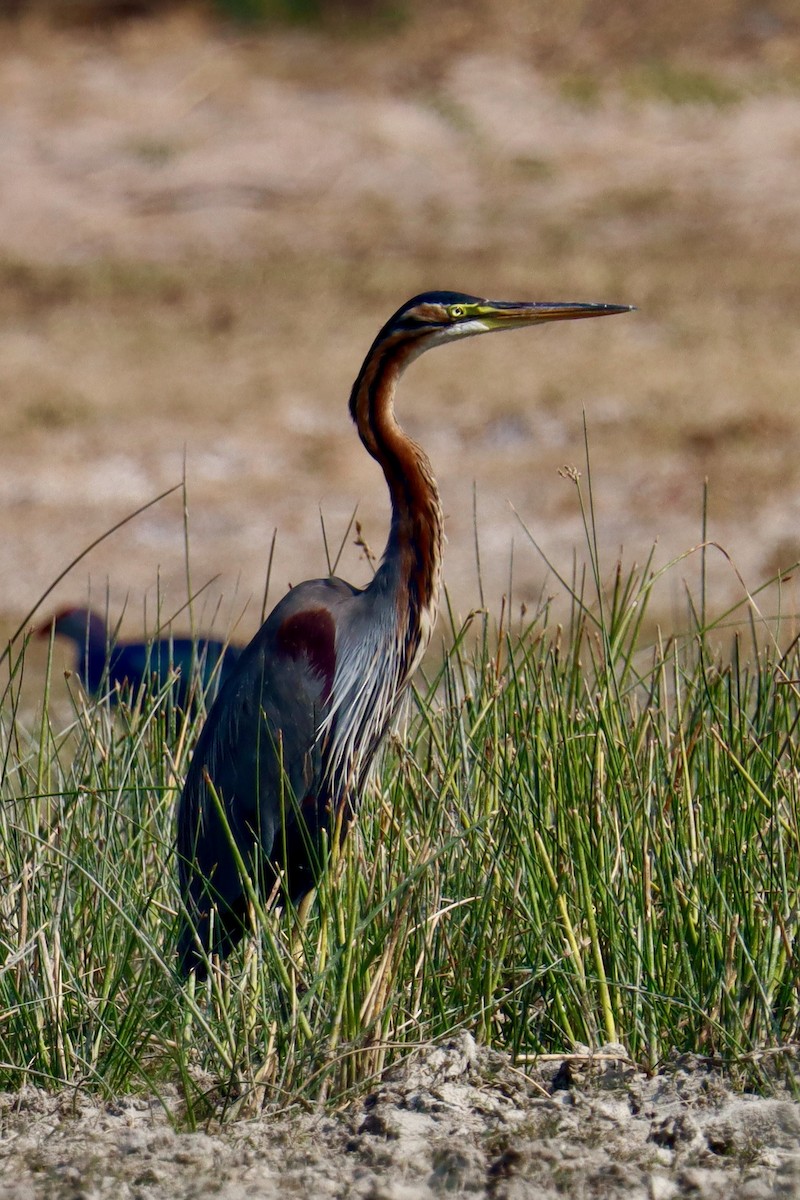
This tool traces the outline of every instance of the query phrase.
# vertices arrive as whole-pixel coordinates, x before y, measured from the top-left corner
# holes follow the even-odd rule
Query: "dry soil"
[[[392,1072],[362,1100],[343,1113],[253,1117],[222,1128],[177,1133],[179,1111],[145,1099],[124,1099],[100,1105],[81,1093],[54,1097],[32,1089],[0,1097],[1,1200],[68,1197],[72,1200],[177,1200],[206,1197],[235,1200],[304,1196],[372,1200],[425,1200],[443,1196],[495,1200],[547,1200],[568,1195],[578,1200],[664,1200],[685,1196],[704,1200],[762,1200],[800,1195],[800,1107],[786,1098],[737,1094],[709,1064],[684,1056],[652,1078],[630,1067],[621,1047],[608,1046],[593,1057],[580,1056],[539,1064],[529,1075],[465,1035],[421,1052]]]

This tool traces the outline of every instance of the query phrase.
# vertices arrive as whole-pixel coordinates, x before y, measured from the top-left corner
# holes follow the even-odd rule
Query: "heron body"
[[[74,607],[61,610],[39,628],[40,637],[50,636],[51,627],[56,635],[70,640],[76,646],[75,666],[83,688],[92,696],[98,696],[103,689],[115,697],[120,689],[128,688],[134,696],[144,684],[161,687],[174,676],[173,693],[175,704],[183,709],[189,703],[193,685],[204,691],[210,687],[215,694],[242,650],[218,640],[181,638],[161,639],[150,642],[114,641],[102,616],[86,608]]]
[[[465,336],[553,320],[596,316],[629,311],[620,305],[497,303],[459,293],[433,292],[415,297],[400,308],[376,336],[352,388],[349,407],[364,446],[383,468],[391,502],[391,526],[383,557],[373,580],[362,590],[334,577],[309,581],[292,589],[279,603],[239,659],[211,709],[197,743],[179,803],[177,845],[184,911],[178,949],[182,972],[206,973],[209,954],[227,955],[247,927],[247,903],[240,862],[263,895],[279,881],[285,895],[296,903],[313,887],[323,866],[323,848],[335,829],[345,833],[370,766],[402,694],[427,645],[435,622],[442,563],[443,519],[438,490],[427,455],[402,430],[394,415],[394,397],[399,378],[411,361],[430,347]]]

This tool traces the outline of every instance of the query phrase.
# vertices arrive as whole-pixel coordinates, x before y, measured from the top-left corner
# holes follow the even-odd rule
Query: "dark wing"
[[[222,688],[233,673],[236,666],[244,651],[244,647],[233,644],[226,644],[225,646],[221,664],[217,673],[217,684],[215,694]]]
[[[314,885],[318,831],[325,822],[331,798],[324,794],[324,739],[317,736],[328,711],[336,664],[336,632],[343,608],[353,603],[356,590],[337,579],[303,583],[284,598],[236,663],[212,707],[192,758],[178,810],[178,848],[181,889],[189,918],[181,930],[179,950],[183,971],[203,967],[198,947],[224,956],[241,937],[246,909],[246,897],[232,841],[251,878],[268,894],[279,871],[286,871],[285,888],[294,900]]]

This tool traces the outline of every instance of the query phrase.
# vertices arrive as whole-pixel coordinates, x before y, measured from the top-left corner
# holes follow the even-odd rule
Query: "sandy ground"
[[[599,543],[607,575],[621,549],[628,567],[656,547],[658,565],[683,554],[700,541],[703,481],[709,479],[709,532],[730,554],[709,556],[709,596],[718,610],[750,589],[800,558],[800,449],[796,421],[800,292],[800,98],[770,66],[769,53],[800,56],[790,37],[765,38],[758,67],[727,62],[711,70],[709,87],[728,87],[735,100],[680,104],[614,77],[580,100],[568,69],[542,71],[533,54],[537,31],[513,3],[506,22],[481,24],[451,5],[434,33],[423,23],[362,38],[287,31],[252,41],[212,32],[184,16],[100,33],[9,29],[0,49],[0,379],[8,434],[0,444],[0,616],[11,629],[73,555],[127,512],[188,477],[192,588],[215,579],[197,621],[227,630],[250,600],[234,636],[249,636],[257,625],[272,530],[278,530],[271,599],[300,578],[325,573],[320,510],[334,549],[347,540],[339,571],[362,583],[370,573],[345,531],[357,507],[371,548],[382,549],[388,511],[381,476],[359,445],[345,412],[350,383],[376,329],[402,300],[427,287],[451,287],[496,296],[637,303],[636,315],[449,347],[414,365],[400,396],[401,418],[430,451],[449,523],[445,578],[461,613],[479,603],[472,516],[476,492],[485,598],[495,610],[513,572],[513,596],[529,607],[562,590],[527,537],[527,528],[562,573],[587,556],[575,486],[558,470],[583,461],[586,412]],[[181,608],[187,593],[182,504],[173,496],[103,543],[59,588],[50,603],[105,601],[131,637],[154,625],[159,593],[165,616]],[[691,554],[660,587],[654,609],[668,626],[685,621],[684,580],[697,592],[699,558]],[[785,612],[797,609],[791,582],[780,601]]]
[[[177,1133],[159,1103],[135,1098],[97,1105],[81,1093],[53,1097],[32,1089],[0,1097],[0,1196],[5,1200],[65,1197],[83,1200],[179,1200],[184,1197],[218,1196],[223,1200],[301,1196],[379,1200],[419,1200],[441,1196],[499,1200],[542,1200],[567,1195],[579,1200],[668,1200],[672,1197],[695,1197],[699,1200],[748,1200],[800,1196],[800,1106],[785,1099],[736,1094],[709,1066],[684,1056],[652,1079],[628,1066],[619,1047],[605,1047],[594,1060],[576,1058],[542,1064],[526,1076],[503,1056],[477,1047],[467,1033],[455,1041],[421,1052],[350,1109],[335,1115],[258,1116],[215,1131]]]

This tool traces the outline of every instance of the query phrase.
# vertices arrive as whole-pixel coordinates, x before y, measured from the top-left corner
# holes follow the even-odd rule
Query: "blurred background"
[[[198,627],[243,640],[257,628],[274,529],[270,604],[294,581],[326,573],[321,513],[332,556],[345,541],[337,573],[364,584],[371,569],[347,524],[355,509],[367,544],[381,553],[389,510],[380,471],[362,449],[346,412],[350,385],[376,330],[409,295],[435,287],[499,298],[635,303],[637,314],[469,342],[428,355],[410,369],[399,394],[399,417],[431,454],[447,516],[446,582],[460,614],[480,603],[473,516],[476,512],[485,603],[497,611],[504,592],[530,609],[561,589],[525,531],[566,576],[588,556],[572,466],[587,489],[584,419],[600,560],[609,578],[620,555],[626,570],[654,551],[660,566],[701,541],[706,479],[708,535],[725,549],[708,553],[708,604],[716,612],[783,570],[782,608],[796,610],[792,567],[800,556],[800,15],[795,0],[604,0],[339,1],[231,0],[182,5],[142,0],[1,0],[0,63],[0,626],[7,635],[69,560],[119,519],[186,476],[187,516],[180,490],[106,539],[70,573],[41,611],[90,599],[131,637],[178,611],[208,581],[193,615]],[[652,612],[669,629],[685,618],[684,587],[698,593],[701,556],[692,553],[668,573]]]

